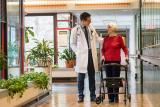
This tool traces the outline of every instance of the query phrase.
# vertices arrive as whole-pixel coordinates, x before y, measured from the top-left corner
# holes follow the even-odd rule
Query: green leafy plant
[[[76,56],[74,52],[66,48],[67,49],[63,49],[65,50],[60,54],[60,59],[64,59],[65,60],[66,68],[73,68],[75,64],[75,62]]]
[[[0,53],[0,69],[2,69],[2,67],[6,65],[7,59],[5,58],[7,58],[1,50]]]
[[[47,89],[48,87],[49,79],[47,75],[45,73],[41,72],[41,73],[38,74],[40,75],[35,75],[35,79],[34,77],[33,81],[36,86],[37,87],[41,89]]]
[[[25,27],[25,43],[29,43],[29,36],[30,36],[34,37],[35,35],[34,30],[33,32],[33,27]]]
[[[65,48],[61,54],[60,52],[60,59],[63,59],[67,61],[74,60],[76,59],[76,56],[74,52],[66,48],[66,50]]]
[[[24,92],[27,88],[27,81],[23,81],[25,80],[22,78],[11,78],[7,80],[2,80],[0,84],[0,88],[7,89],[8,89],[8,93],[10,97],[11,96],[12,99],[14,95],[18,93],[20,98],[21,96],[22,98],[22,96]]]
[[[40,73],[34,72],[30,72],[32,73],[25,74],[23,78],[28,81],[32,81],[36,87],[38,87],[40,89],[48,89],[49,78],[48,77],[45,73],[41,72]]]
[[[53,62],[53,59],[52,61],[54,54],[54,49],[52,48],[50,48],[50,43],[52,42],[47,42],[49,41],[43,39],[42,41],[39,41],[35,39],[36,46],[34,47],[29,51],[28,50],[29,54],[27,57],[27,59],[29,59],[31,63],[29,64],[34,65],[38,64],[38,66],[47,66]]]
[[[3,89],[8,89],[8,95],[12,98],[14,98],[14,95],[19,94],[20,99],[22,97],[24,92],[28,87],[28,86],[27,82],[29,81],[33,81],[33,83],[37,88],[42,89],[48,89],[49,80],[48,76],[44,73],[31,72],[31,73],[24,74],[24,75],[18,78],[11,78],[7,80],[0,80],[0,88]]]

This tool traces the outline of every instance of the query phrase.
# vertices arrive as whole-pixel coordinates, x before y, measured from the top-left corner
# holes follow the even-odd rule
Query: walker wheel
[[[130,103],[131,101],[131,95],[129,93],[128,97]]]
[[[101,94],[100,96],[96,98],[96,104],[101,104],[99,103],[103,102],[103,96]]]
[[[101,103],[101,99],[102,98],[98,97],[96,99],[96,104],[100,104]]]

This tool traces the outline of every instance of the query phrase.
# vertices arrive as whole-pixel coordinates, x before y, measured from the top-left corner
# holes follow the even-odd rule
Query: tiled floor
[[[51,99],[48,100],[38,105],[38,107],[154,107],[156,106],[152,106],[148,98],[145,94],[141,95],[143,94],[132,94],[132,99],[131,103],[128,102],[125,106],[123,99],[123,95],[120,96],[120,102],[118,103],[108,103],[107,98],[105,100],[102,104],[98,105],[95,103],[91,103],[90,100],[89,96],[86,92],[86,95],[84,103],[77,103],[76,85],[75,83],[74,83],[70,84],[57,84],[53,85],[54,88]]]
[[[38,105],[35,107],[160,107],[160,95],[159,90],[155,92],[156,91],[150,90],[152,91],[144,91],[144,93],[142,94],[140,94],[140,85],[139,78],[137,82],[134,77],[135,75],[135,71],[138,72],[138,69],[135,61],[133,59],[130,64],[131,71],[129,77],[130,77],[129,81],[130,85],[131,100],[130,104],[128,101],[126,105],[125,106],[123,99],[124,99],[123,95],[120,95],[120,102],[118,103],[108,103],[107,98],[105,100],[102,104],[98,105],[90,102],[89,94],[88,83],[87,79],[86,78],[85,85],[85,98],[84,103],[77,103],[77,84],[75,83],[53,83],[52,92],[52,97]],[[97,89],[96,92],[98,96],[98,89],[99,85],[98,75],[96,77],[96,85]],[[149,81],[149,83],[147,83],[147,86],[150,87],[155,86],[155,81],[153,84],[153,81]],[[152,87],[155,89],[159,89],[159,87]],[[144,89],[146,87],[146,83],[145,85]]]

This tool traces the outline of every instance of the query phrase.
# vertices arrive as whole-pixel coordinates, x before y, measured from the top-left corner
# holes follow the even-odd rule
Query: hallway
[[[54,88],[52,94],[52,98],[48,98],[50,99],[42,103],[38,104],[38,106],[36,107],[158,107],[158,105],[152,105],[148,97],[149,94],[132,94],[132,99],[131,103],[127,103],[127,105],[126,106],[123,101],[123,97],[121,94],[120,98],[120,102],[118,103],[108,103],[107,97],[105,100],[102,104],[98,105],[95,103],[91,103],[89,97],[90,96],[86,94],[86,96],[84,102],[85,103],[77,103],[76,87],[76,83],[57,83],[53,85]],[[159,95],[150,94],[153,96],[154,95],[155,97]]]
[[[160,107],[160,0],[0,0],[0,107]],[[92,52],[92,58],[95,66],[97,64],[99,68],[95,67],[95,77],[96,95],[99,96],[100,77],[99,73],[100,69],[101,61],[106,56],[112,59],[107,61],[120,61],[123,66],[126,62],[126,59],[129,59],[129,70],[128,74],[129,92],[131,95],[131,102],[129,102],[127,98],[127,104],[124,103],[124,95],[119,95],[119,103],[109,103],[107,95],[106,94],[104,102],[98,105],[94,102],[90,102],[90,94],[88,80],[88,75],[86,75],[85,82],[85,88],[84,92],[85,96],[83,103],[78,103],[78,95],[76,78],[80,76],[76,74],[78,71],[75,67],[86,65],[88,55],[84,53],[88,51],[84,40],[88,41],[89,50],[94,50],[96,53]],[[122,36],[121,42],[109,41],[105,46],[113,49],[106,54],[102,53],[104,45],[93,40],[98,37],[105,38],[109,38],[106,36],[115,36],[118,35]],[[116,49],[123,49],[121,43],[126,44],[126,53],[121,52],[118,50],[118,54],[116,54]],[[88,19],[84,18],[86,20],[81,20],[81,14],[87,12],[89,15]],[[88,34],[86,30],[83,32],[83,26],[88,27]],[[87,57],[80,57],[77,55],[83,55],[83,52]],[[125,72],[121,72],[121,77],[124,77]],[[114,49],[110,44],[112,42],[114,47],[119,47]],[[124,93],[124,87],[119,90]],[[79,26],[82,30],[74,29]],[[83,74],[86,69],[82,67]],[[83,37],[84,35],[89,38],[89,40]],[[109,52],[113,57],[107,55]],[[84,21],[90,24],[83,24]],[[111,23],[116,26],[110,26]],[[72,49],[75,45],[75,51]],[[82,64],[78,64],[77,62],[82,62]],[[118,55],[117,59],[115,60],[116,55]],[[110,32],[110,28],[112,28],[112,32]],[[72,39],[73,36],[76,39]],[[90,82],[94,82],[91,79]],[[113,82],[111,85],[115,85]],[[94,70],[87,70],[90,71],[94,71]],[[86,50],[81,50],[86,48]]]
[[[53,83],[52,88],[52,97],[49,98],[45,101],[38,104],[37,105],[36,107],[159,107],[159,104],[156,102],[159,102],[159,94],[149,91],[145,90],[144,94],[141,94],[140,91],[140,81],[139,77],[137,81],[135,78],[135,72],[139,73],[139,67],[135,67],[138,65],[136,65],[137,61],[132,58],[130,60],[130,65],[131,72],[129,72],[129,82],[131,97],[131,103],[129,103],[129,100],[125,106],[123,99],[124,99],[124,95],[120,95],[119,99],[120,99],[119,103],[109,103],[106,95],[104,102],[99,105],[95,104],[97,103],[90,102],[88,84],[88,78],[86,78],[85,83],[85,96],[84,103],[77,103],[77,84],[76,82],[68,83]],[[96,91],[98,97],[99,89],[99,76],[97,72],[96,79]],[[121,77],[123,77],[124,73],[123,71],[121,74]],[[150,85],[156,82],[150,81],[151,84]],[[120,90],[122,93],[122,88]]]

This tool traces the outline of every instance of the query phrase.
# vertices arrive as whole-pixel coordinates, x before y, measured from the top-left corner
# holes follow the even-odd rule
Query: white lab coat
[[[70,41],[72,50],[76,53],[76,62],[75,71],[79,73],[87,73],[88,57],[88,48],[87,43],[84,32],[81,27],[82,26],[78,24],[72,29],[71,34],[71,36]],[[98,71],[98,61],[97,56],[96,41],[101,42],[103,41],[103,38],[99,37],[97,33],[93,27],[91,26],[87,27],[89,28],[90,41],[91,45],[92,53],[93,60],[95,71]]]

